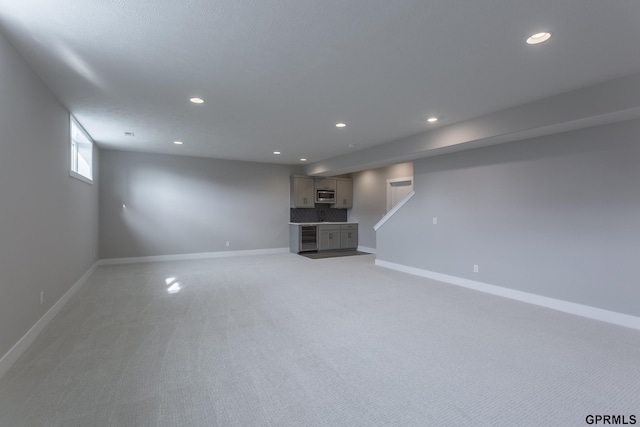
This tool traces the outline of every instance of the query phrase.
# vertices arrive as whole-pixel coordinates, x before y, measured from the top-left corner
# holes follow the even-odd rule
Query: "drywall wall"
[[[415,196],[377,232],[377,256],[380,260],[636,316],[640,316],[640,294],[638,264],[640,249],[640,143],[640,120],[634,120],[421,160],[414,162]],[[473,273],[473,264],[479,265],[479,273]],[[437,225],[433,225],[433,217],[438,217]]]
[[[139,153],[110,150],[102,150],[100,159],[102,175],[100,201],[100,258],[117,258],[276,248],[288,248],[289,194],[289,175],[295,172],[290,166],[178,156]]]
[[[74,284],[97,260],[98,238],[98,185],[83,182],[69,176],[69,114],[2,35],[0,35],[0,304],[0,358],[8,352],[30,329]],[[44,292],[44,302],[40,305],[40,292]],[[93,152],[97,163],[98,149]],[[94,169],[94,177],[98,178],[98,171]]]
[[[354,187],[354,194],[353,207],[349,212],[349,220],[354,221],[359,223],[359,246],[376,249],[376,234],[373,227],[387,212],[387,180],[396,178],[413,177],[413,163],[409,162],[381,168],[367,170],[354,173],[352,175]]]

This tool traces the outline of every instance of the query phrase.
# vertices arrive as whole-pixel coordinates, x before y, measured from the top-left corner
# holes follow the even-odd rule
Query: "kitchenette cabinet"
[[[321,177],[312,177],[300,175],[294,175],[290,177],[290,208],[314,208],[316,203],[321,204],[330,204],[331,208],[340,209],[348,209],[353,207],[353,180],[349,178]],[[329,193],[327,195],[319,194],[324,191]]]
[[[318,190],[331,190],[336,191],[336,178],[317,177],[316,179],[315,177],[315,189]]]
[[[323,224],[318,226],[318,251],[329,250],[334,250],[341,249],[341,230],[340,225],[327,224]]]
[[[353,250],[358,248],[358,224],[345,222],[332,223],[328,222],[304,223],[294,223],[289,223],[290,233],[290,251],[294,253],[322,251],[344,250]]]
[[[336,181],[336,197],[335,208],[352,208],[353,204],[353,182],[351,179],[337,178]]]
[[[358,246],[358,224],[347,224],[345,225],[341,225],[340,234],[340,245],[341,249],[356,249]]]
[[[291,177],[290,190],[290,208],[315,208],[315,193],[314,180],[312,177],[302,176],[294,176]]]

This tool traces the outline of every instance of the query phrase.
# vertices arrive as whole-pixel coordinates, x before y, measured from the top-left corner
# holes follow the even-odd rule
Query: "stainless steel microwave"
[[[331,204],[335,203],[335,190],[316,190],[316,203],[326,203]]]

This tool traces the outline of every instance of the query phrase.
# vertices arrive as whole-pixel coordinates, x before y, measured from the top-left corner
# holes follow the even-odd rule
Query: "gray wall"
[[[0,35],[0,305],[0,358],[6,353],[97,260],[98,232],[98,210],[97,183],[90,185],[69,176],[69,114],[4,38]],[[44,304],[40,305],[39,298],[41,290],[45,292]],[[96,169],[93,176],[99,176]]]
[[[638,316],[640,312],[640,294],[638,260],[640,250],[640,121],[635,120],[421,160],[414,163],[416,195],[378,231],[378,259],[536,294]],[[473,264],[479,264],[479,273],[473,273]],[[438,225],[431,224],[433,216],[438,217]]]
[[[359,245],[370,248],[376,248],[376,234],[373,227],[387,212],[387,179],[409,177],[413,177],[413,163],[409,162],[381,168],[367,170],[354,173],[352,175],[354,187],[354,194],[353,207],[349,212],[349,220],[359,222]]]
[[[100,191],[100,258],[116,258],[288,247],[289,193],[289,175],[295,171],[290,166],[178,156],[159,155],[109,150],[102,150],[100,159],[102,176]],[[227,240],[231,246],[224,246]]]

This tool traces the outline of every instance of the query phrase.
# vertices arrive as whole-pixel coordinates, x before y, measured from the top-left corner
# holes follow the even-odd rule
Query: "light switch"
[[[433,217],[433,224],[436,225],[438,221],[437,217]]]

